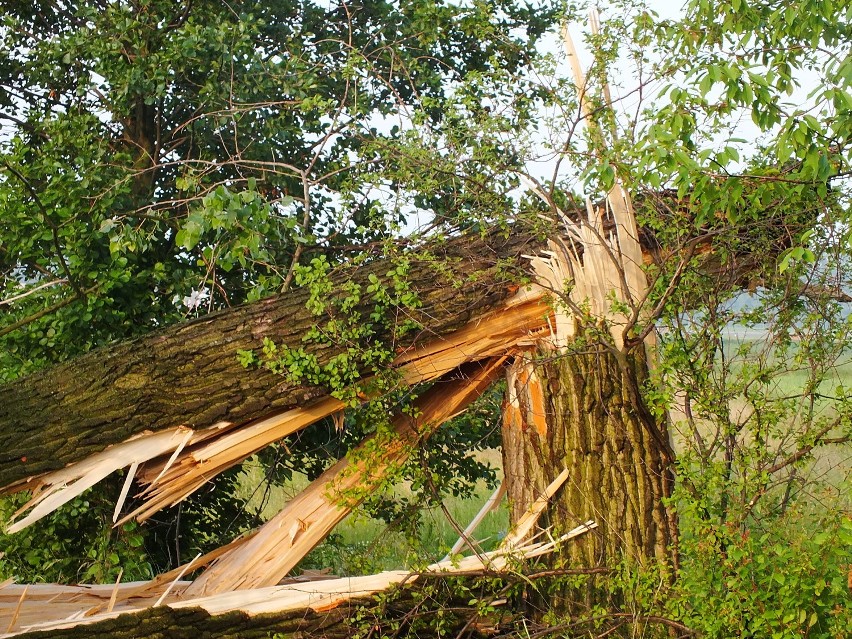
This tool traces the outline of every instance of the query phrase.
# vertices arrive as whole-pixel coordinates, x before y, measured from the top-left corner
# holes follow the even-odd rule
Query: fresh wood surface
[[[311,632],[343,637],[349,636],[352,614],[356,607],[372,605],[371,595],[397,585],[408,587],[422,577],[475,573],[485,571],[498,573],[517,566],[517,562],[550,553],[558,546],[595,528],[594,521],[588,521],[559,537],[541,541],[534,539],[522,544],[456,560],[445,560],[431,565],[422,573],[399,570],[357,577],[335,578],[250,589],[199,597],[188,592],[188,582],[178,582],[167,600],[129,597],[127,593],[140,591],[139,584],[118,585],[119,602],[113,610],[103,610],[105,602],[115,599],[116,586],[76,586],[0,584],[0,624],[5,623],[6,634],[0,636],[71,638],[95,637],[106,638],[186,637],[192,639],[202,636],[214,638],[268,637],[272,632],[295,638]],[[384,622],[394,618],[385,607],[383,611]]]
[[[381,485],[388,470],[405,462],[421,438],[426,439],[444,422],[463,411],[501,375],[505,356],[472,366],[465,373],[439,381],[414,403],[414,417],[403,413],[394,419],[392,434],[372,458],[367,456],[375,447],[371,440],[362,443],[355,452],[353,464],[344,458],[332,466],[291,501],[250,540],[224,555],[193,582],[185,594],[190,597],[272,585],[278,582],[371,492]]]

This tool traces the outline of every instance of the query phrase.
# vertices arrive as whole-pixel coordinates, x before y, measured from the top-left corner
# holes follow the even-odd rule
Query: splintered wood
[[[86,587],[37,587],[31,591],[9,584],[0,589],[0,626],[4,617],[9,631],[56,629],[91,623],[160,606],[174,608],[199,607],[214,615],[238,610],[250,615],[301,609],[324,610],[417,577],[406,571],[318,582],[278,585],[293,567],[397,467],[440,425],[460,413],[502,374],[506,360],[553,332],[553,315],[539,286],[526,289],[494,311],[453,332],[399,353],[394,363],[402,385],[433,384],[415,402],[413,412],[392,418],[390,432],[364,441],[349,459],[339,460],[259,530],[150,582]],[[246,424],[221,423],[197,432],[183,427],[135,437],[88,459],[31,480],[32,500],[16,514],[23,517],[12,527],[16,531],[46,515],[115,470],[128,469],[116,512],[117,517],[134,481],[141,482],[145,488],[137,497],[141,505],[120,520],[143,519],[186,498],[210,479],[272,443],[344,408],[340,401],[329,396]],[[588,522],[565,537],[545,542],[520,539],[529,532],[526,528],[497,551],[433,565],[429,571],[503,570],[511,560],[547,553],[559,542],[594,526]],[[200,568],[206,568],[193,583],[180,580]],[[544,507],[540,503],[529,519],[535,519]]]
[[[20,530],[49,514],[116,470],[128,466],[135,469],[141,461],[145,461],[151,457],[179,451],[193,438],[194,434],[190,429],[180,427],[137,438],[93,456],[83,461],[50,474],[34,488],[31,499],[20,509],[16,512],[13,518],[30,509],[28,515],[7,527],[7,532],[11,534]]]
[[[474,572],[484,570],[500,572],[525,560],[549,553],[557,546],[594,528],[594,522],[587,522],[562,536],[545,542],[533,541],[509,551],[503,549],[464,558],[456,562],[446,561],[439,562],[418,573],[401,570],[356,577],[337,578],[230,592],[210,596],[179,599],[175,597],[162,604],[173,609],[201,608],[214,616],[239,611],[251,616],[301,610],[323,611],[332,609],[353,599],[368,596],[388,589],[395,585],[412,584],[421,576]],[[1,637],[10,637],[24,632],[51,631],[102,622],[126,614],[140,613],[150,607],[151,602],[138,601],[131,605],[118,605],[114,610],[90,612],[92,605],[101,605],[110,598],[112,586],[32,586],[24,593],[24,587],[13,585],[0,590],[0,621],[10,619],[9,610],[18,607],[21,615]],[[187,584],[182,581],[175,590],[184,592]],[[123,584],[121,590],[129,590],[139,584]]]
[[[415,402],[413,415],[400,415],[393,420],[390,436],[364,441],[350,460],[342,459],[285,506],[281,513],[254,533],[151,582],[97,586],[36,586],[29,590],[9,583],[0,589],[0,620],[11,634],[32,630],[50,631],[108,620],[124,614],[132,615],[160,605],[173,609],[200,608],[213,615],[240,611],[249,615],[277,613],[301,609],[328,610],[348,601],[415,580],[418,575],[405,571],[391,571],[369,576],[275,585],[371,491],[375,489],[389,470],[405,461],[419,440],[428,436],[442,423],[460,413],[502,374],[505,362],[513,350],[547,331],[546,308],[537,296],[524,298],[444,339],[400,355],[397,362],[405,382],[435,381]],[[153,486],[171,486],[176,496],[197,485],[198,476],[185,477],[196,468],[208,478],[270,442],[340,408],[328,399],[244,427],[194,432],[184,428],[137,440],[112,448],[121,450],[119,463],[135,470],[148,450],[158,462],[138,471]],[[557,539],[522,541],[565,477],[564,473],[552,484],[498,551],[440,562],[428,568],[431,573],[503,570],[520,560],[550,552],[556,545],[595,527],[590,521]],[[66,480],[91,482],[96,475],[86,473],[86,467],[78,465],[66,469]],[[49,487],[38,498],[39,513],[60,499]],[[194,582],[180,581],[184,574],[201,566],[209,566]],[[107,465],[99,458],[89,461],[101,476]],[[490,502],[499,502],[499,491]]]
[[[421,576],[436,575],[469,574],[484,570],[498,572],[517,567],[519,562],[549,553],[558,546],[595,528],[595,522],[588,521],[559,537],[541,541],[535,538],[523,543],[516,543],[527,534],[519,530],[512,534],[513,543],[503,545],[494,551],[436,563],[419,573],[402,570],[384,572],[372,575],[291,583],[200,597],[192,595],[190,582],[175,582],[167,598],[131,598],[131,593],[144,591],[144,584],[135,583],[97,586],[64,586],[48,585],[20,586],[9,583],[0,584],[0,624],[6,621],[0,637],[10,637],[24,632],[39,631],[52,631],[108,621],[122,615],[140,614],[154,605],[163,605],[174,610],[200,608],[215,616],[239,611],[250,616],[276,614],[303,610],[326,611],[357,598],[365,597],[398,585],[414,583]],[[544,508],[536,507],[529,511],[529,524],[524,526],[527,532]],[[552,495],[565,478],[561,478],[548,487],[547,494]]]
[[[33,491],[32,498],[14,515],[29,514],[11,525],[9,531],[17,531],[49,514],[116,470],[127,467],[135,471],[138,481],[145,485],[141,505],[121,519],[119,524],[131,518],[144,520],[163,508],[177,504],[221,472],[239,463],[270,444],[344,408],[343,403],[330,396],[306,405],[247,424],[237,425],[224,423],[196,432],[186,428],[178,428],[140,436],[112,447],[88,459],[34,479],[26,486]],[[500,308],[452,333],[401,353],[393,364],[400,372],[402,383],[409,385],[432,381],[468,362],[501,355],[547,330],[549,309],[542,299],[542,290],[534,287],[521,293]]]
[[[548,250],[541,255],[529,256],[538,281],[558,294],[562,303],[556,315],[555,347],[563,348],[574,335],[578,323],[589,317],[606,320],[616,347],[623,348],[627,334],[646,313],[643,309],[649,287],[646,273],[643,269],[644,259],[632,200],[616,174],[613,185],[606,196],[606,207],[596,205],[587,197],[585,214],[569,214],[561,210],[556,210],[565,231],[565,238],[548,241]],[[579,98],[580,105],[592,142],[592,152],[601,155],[607,146],[606,137],[595,118],[595,108],[589,99],[587,81],[566,23],[562,28],[563,41]],[[538,185],[529,181],[528,188],[550,206],[554,205]],[[599,28],[596,9],[590,12],[593,33]],[[609,101],[609,87],[604,81],[603,92],[605,100]],[[649,334],[645,339],[649,344],[653,337]],[[615,131],[608,133],[614,139]]]

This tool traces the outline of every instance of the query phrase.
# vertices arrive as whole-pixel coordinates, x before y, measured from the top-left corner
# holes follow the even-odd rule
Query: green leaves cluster
[[[662,320],[660,364],[650,397],[672,413],[674,438],[679,442],[677,491],[674,502],[679,516],[681,569],[669,597],[669,614],[707,637],[727,637],[734,633],[773,638],[800,636],[831,637],[846,636],[852,623],[847,583],[848,561],[842,550],[850,532],[848,469],[850,366],[848,345],[852,327],[843,304],[832,298],[832,292],[848,287],[845,251],[817,235],[811,235],[811,245],[821,247],[813,262],[790,260],[783,276],[767,283],[775,285],[748,297],[721,290],[707,280],[689,279],[690,293],[703,301],[693,312],[675,307]]]
[[[777,639],[803,636],[828,639],[846,636],[852,631],[852,617],[849,613],[848,574],[848,558],[843,550],[852,540],[852,520],[834,507],[817,515],[801,504],[781,518],[770,520],[744,531],[732,526],[720,526],[704,520],[689,509],[683,509],[681,521],[685,535],[682,542],[685,564],[669,607],[674,615],[707,638],[730,637],[733,633]]]
[[[309,265],[296,267],[295,283],[307,291],[306,307],[317,320],[314,326],[303,334],[303,343],[321,347],[308,349],[279,346],[266,338],[263,345],[263,355],[259,357],[251,352],[241,351],[238,355],[244,365],[259,363],[273,372],[284,375],[290,383],[323,386],[334,396],[354,408],[361,404],[365,396],[380,395],[396,387],[396,377],[389,367],[395,355],[395,343],[410,332],[421,328],[413,314],[421,304],[407,277],[410,265],[404,257],[381,278],[374,273],[369,273],[365,287],[352,279],[337,285],[330,276],[331,266],[324,257],[313,258]],[[332,354],[322,361],[316,353],[331,349]],[[364,383],[359,382],[366,373],[370,378]]]
[[[114,529],[111,515],[116,494],[102,494],[89,490],[59,511],[34,525],[27,535],[0,535],[3,551],[0,561],[0,573],[26,583],[114,583],[121,570],[126,580],[151,579],[154,575],[144,543],[145,537],[136,523],[128,523]],[[5,521],[25,500],[19,497],[4,499],[0,504],[0,516]]]

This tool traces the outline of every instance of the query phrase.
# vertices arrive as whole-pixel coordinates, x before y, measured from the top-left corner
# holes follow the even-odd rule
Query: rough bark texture
[[[264,370],[244,370],[234,357],[237,349],[257,349],[264,337],[291,346],[303,346],[302,336],[317,320],[305,309],[306,291],[296,290],[262,301],[213,314],[105,348],[0,387],[0,488],[68,465],[144,431],[156,431],[182,424],[198,430],[222,421],[237,424],[282,411],[324,394],[322,389],[294,386]],[[499,305],[512,291],[511,285],[524,277],[521,255],[535,253],[544,243],[516,226],[508,237],[496,231],[486,237],[466,236],[407,252],[412,266],[408,276],[423,305],[416,317],[425,328],[397,347],[402,348],[442,335]],[[661,247],[650,232],[643,232],[640,239],[646,264],[702,249],[701,271],[735,285],[763,275],[765,263],[789,245],[801,225],[780,224],[767,212],[766,226],[758,235],[770,243],[758,251],[745,237],[724,251],[729,260],[721,266],[707,242],[696,244],[681,239],[672,247]],[[336,282],[352,279],[365,283],[372,272],[382,279],[394,265],[393,260],[383,259],[337,273]],[[673,196],[669,194],[640,206],[659,208],[664,216],[671,213]],[[335,355],[335,348],[314,349],[323,360]],[[808,222],[814,214],[801,214]]]
[[[346,620],[348,609],[342,608],[323,613],[316,613],[310,610],[289,611],[280,615],[260,615],[251,617],[239,611],[213,616],[203,609],[195,608],[174,609],[164,606],[146,609],[138,613],[128,613],[109,620],[69,628],[30,632],[16,636],[24,638],[79,639],[150,639],[167,637],[171,639],[196,639],[203,637],[222,639],[267,639],[274,635],[289,638],[306,637],[348,637],[351,633]]]
[[[292,347],[305,346],[302,339],[306,331],[329,316],[315,317],[306,309],[307,291],[295,291],[177,325],[136,340],[118,343],[0,388],[0,487],[76,462],[143,431],[155,431],[178,425],[199,429],[221,422],[241,423],[293,407],[325,393],[322,389],[291,385],[282,377],[262,369],[246,370],[236,360],[237,349],[257,349],[265,337]],[[516,232],[508,238],[495,232],[486,238],[465,237],[410,252],[409,278],[423,306],[415,314],[405,308],[404,318],[420,319],[425,330],[408,336],[406,343],[396,345],[400,350],[450,331],[495,307],[513,292],[512,283],[522,276],[504,267],[524,253],[537,250],[530,236]],[[396,265],[394,260],[380,260],[334,276],[339,283],[352,277],[365,284],[370,273],[386,280],[386,273]],[[314,347],[321,362],[336,354],[336,347]],[[368,316],[372,306],[361,309]]]
[[[673,565],[677,526],[673,515],[662,502],[673,491],[672,456],[665,424],[655,419],[635,399],[648,372],[646,360],[639,353],[617,358],[612,351],[594,342],[572,345],[566,353],[538,352],[536,359],[518,360],[509,374],[510,388],[504,411],[503,436],[503,457],[512,521],[516,521],[555,476],[567,467],[571,474],[540,525],[566,529],[592,518],[600,526],[567,548],[560,559],[572,568],[612,567],[624,559],[647,566],[650,558]]]

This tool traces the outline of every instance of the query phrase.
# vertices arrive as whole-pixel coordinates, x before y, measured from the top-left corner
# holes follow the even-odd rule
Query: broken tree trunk
[[[144,501],[121,521],[134,517],[143,520],[162,508],[179,502],[224,470],[240,462],[269,444],[345,407],[344,403],[332,397],[327,397],[255,422],[224,429],[214,426],[197,432],[182,427],[136,437],[62,469],[35,478],[27,485],[34,488],[32,497],[14,516],[30,510],[25,516],[8,527],[9,532],[20,530],[49,513],[117,469],[129,466],[124,489],[115,510],[116,518],[136,473],[147,487],[142,495]],[[406,350],[394,360],[401,384],[410,385],[434,380],[468,362],[504,355],[542,330],[547,331],[549,308],[543,304],[540,288],[534,288],[505,301],[494,311],[449,334]]]
[[[303,331],[326,318],[315,318],[305,309],[306,291],[294,290],[287,294],[215,314],[96,351],[0,388],[0,490],[34,489],[43,515],[118,468],[129,467],[147,487],[145,500],[133,514],[143,520],[161,508],[177,503],[209,479],[262,447],[339,410],[343,404],[327,395],[327,389],[294,385],[264,369],[243,369],[236,360],[237,349],[257,349],[264,337],[289,346],[302,346]],[[434,379],[466,361],[501,354],[510,344],[506,324],[536,330],[547,325],[548,301],[542,299],[542,288],[526,296],[523,309],[517,302],[517,285],[530,277],[525,254],[537,255],[544,242],[517,225],[508,237],[496,231],[484,237],[462,237],[402,251],[411,265],[408,279],[424,305],[415,312],[405,308],[404,316],[420,320],[424,330],[395,345],[399,354],[395,363],[407,384]],[[735,242],[740,251],[721,264],[702,231],[672,246],[659,246],[649,232],[641,234],[643,262],[680,261],[731,284],[751,280],[767,260],[789,245],[793,228],[769,217],[771,245],[755,251],[747,240]],[[390,258],[338,272],[333,281],[367,282],[371,273],[382,278],[395,263]],[[643,207],[656,209],[659,215],[673,215],[676,203],[672,193],[643,199]],[[335,347],[307,345],[323,362],[338,352]],[[618,231],[608,216],[601,221],[606,235]],[[570,224],[576,225],[581,212],[569,211]],[[518,317],[506,316],[509,299]],[[499,327],[485,326],[491,321],[503,322]],[[128,472],[128,490],[134,473]],[[550,288],[558,292],[562,282]],[[64,468],[80,460],[82,465]]]
[[[540,280],[547,281],[559,297],[555,336],[544,340],[524,358],[517,358],[509,371],[502,432],[504,469],[514,522],[564,467],[570,475],[549,514],[551,524],[568,527],[593,517],[601,526],[580,545],[571,546],[558,561],[573,568],[614,567],[624,561],[631,566],[653,566],[664,571],[676,564],[677,525],[667,499],[672,496],[674,455],[667,432],[665,418],[654,414],[646,405],[642,390],[648,378],[653,339],[647,302],[650,285],[641,268],[642,253],[632,200],[616,178],[603,206],[587,201],[586,214],[575,219],[556,209],[568,232],[568,242],[552,245],[549,258],[532,261]],[[606,604],[611,597],[619,604],[619,593],[597,587],[593,577],[585,587],[559,585],[547,590],[547,601],[532,600],[532,614],[578,614]],[[594,110],[588,101],[587,86],[567,28],[562,32],[582,109],[599,153],[605,146],[604,135],[593,118]],[[591,12],[594,30],[596,14]]]
[[[675,517],[666,504],[674,488],[673,458],[664,421],[656,418],[635,401],[633,386],[646,380],[647,366],[643,356],[633,353],[621,358],[612,351],[611,345],[585,341],[571,344],[560,352],[545,348],[518,359],[508,372],[509,389],[504,407],[503,430],[503,462],[512,521],[518,521],[527,505],[536,499],[561,468],[567,468],[569,477],[540,524],[544,526],[569,527],[591,518],[599,523],[598,529],[567,549],[559,558],[560,565],[582,568],[613,567],[624,561],[633,566],[671,566],[676,560],[677,527]],[[548,590],[549,609],[562,612],[589,607],[598,593],[591,587],[580,590],[570,588]]]

